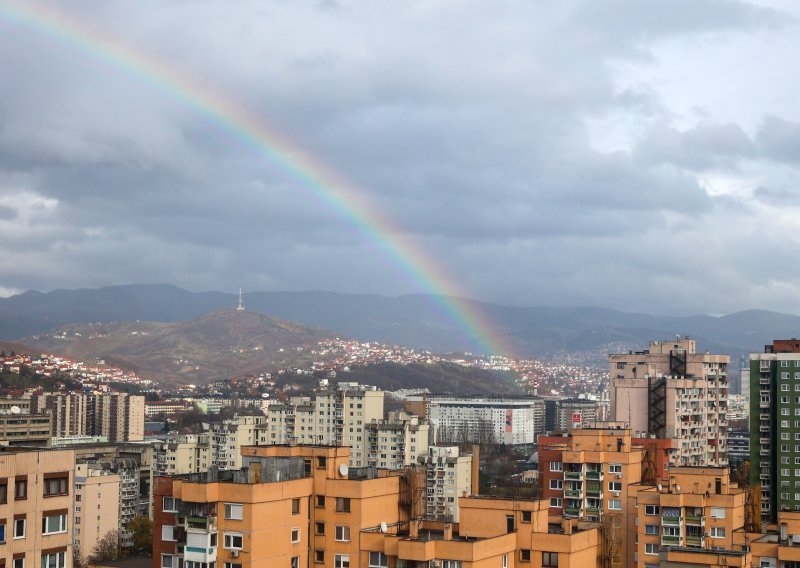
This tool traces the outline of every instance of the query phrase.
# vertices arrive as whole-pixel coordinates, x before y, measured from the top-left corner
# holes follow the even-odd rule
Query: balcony
[[[572,480],[581,480],[582,476],[581,472],[575,472],[569,471],[564,473],[564,475],[565,479]]]
[[[663,535],[661,541],[663,546],[680,546],[682,540],[680,536],[673,536]]]
[[[216,562],[217,558],[217,547],[206,548],[190,546],[185,546],[184,551],[184,561],[205,562],[203,563]]]
[[[603,493],[601,489],[597,488],[593,489],[587,489],[586,492],[587,496],[590,497],[599,499],[603,498]]]
[[[579,490],[573,489],[569,489],[565,490],[565,497],[576,498],[581,498],[582,496],[582,491],[578,489]]]
[[[602,510],[601,508],[597,507],[586,507],[585,511],[587,515],[596,516],[601,514]]]
[[[693,547],[704,547],[704,540],[702,536],[696,536],[686,535],[685,542],[686,546]]]
[[[603,472],[601,471],[587,471],[586,474],[586,478],[589,480],[602,480],[603,478]]]
[[[679,526],[681,522],[681,517],[677,516],[662,516],[662,525],[673,526]]]
[[[576,507],[565,507],[564,510],[564,514],[570,516],[578,516],[580,513],[580,509]]]
[[[689,515],[685,515],[685,522],[687,525],[700,526],[705,526],[705,517],[701,516]]]

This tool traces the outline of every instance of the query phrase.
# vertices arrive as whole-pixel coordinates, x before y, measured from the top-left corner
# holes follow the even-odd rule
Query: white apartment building
[[[418,463],[419,458],[427,455],[429,446],[429,425],[417,416],[408,414],[404,412],[390,412],[386,420],[374,420],[366,425],[363,454],[367,456],[367,465],[380,468],[399,469],[407,465]]]
[[[544,400],[537,397],[469,397],[429,396],[425,402],[427,415],[433,432],[433,438],[436,443],[471,443],[492,442],[510,445],[535,445],[536,436],[544,432]]]
[[[361,385],[351,382],[339,382],[337,386],[318,392],[312,397],[294,397],[287,403],[270,405],[266,411],[268,420],[262,427],[259,437],[259,445],[284,444],[322,444],[338,446],[347,446],[351,447],[350,464],[355,467],[367,466],[366,435],[366,425],[374,421],[382,421],[384,413],[384,393],[375,387]]]
[[[458,497],[472,494],[473,468],[473,456],[469,454],[461,455],[458,446],[431,446],[427,455],[420,458],[420,463],[426,465],[427,487],[426,511],[429,518],[459,522]]]

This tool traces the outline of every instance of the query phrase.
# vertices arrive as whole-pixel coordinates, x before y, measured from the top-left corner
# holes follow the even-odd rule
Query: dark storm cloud
[[[769,297],[736,268],[741,259],[727,247],[744,239],[727,228],[765,200],[752,190],[754,202],[708,191],[707,170],[738,173],[751,162],[797,164],[800,132],[791,118],[767,117],[754,135],[733,119],[678,126],[658,84],[620,85],[618,65],[657,66],[656,46],[673,41],[732,42],[792,25],[788,15],[747,2],[709,0],[501,2],[207,2],[137,5],[124,2],[70,3],[74,15],[176,67],[263,118],[313,156],[349,180],[395,223],[397,236],[415,242],[477,298],[521,304],[601,304],[639,309],[725,309]],[[403,293],[417,288],[371,237],[260,151],[148,81],[75,48],[0,19],[0,73],[15,80],[4,84],[0,107],[0,252],[9,260],[0,289],[75,287],[130,282],[170,282],[193,289],[317,289]],[[624,116],[635,141],[626,149],[599,147],[588,126],[591,119]],[[709,254],[724,259],[726,282],[713,289],[695,276]],[[776,236],[758,232],[754,242],[764,245]]]

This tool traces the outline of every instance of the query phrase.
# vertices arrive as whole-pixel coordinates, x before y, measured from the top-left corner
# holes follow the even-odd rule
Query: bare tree
[[[93,551],[90,560],[94,563],[118,560],[121,556],[119,533],[115,528],[107,532],[98,542]]]
[[[73,563],[72,561],[73,568],[87,568],[88,565],[86,561],[83,557],[79,544],[75,543],[73,546],[72,557]]]

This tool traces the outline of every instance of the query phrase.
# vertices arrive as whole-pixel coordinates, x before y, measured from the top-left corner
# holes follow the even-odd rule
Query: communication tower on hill
[[[245,309],[243,299],[242,289],[240,287],[238,298],[238,304],[236,310],[239,311],[245,311]]]

